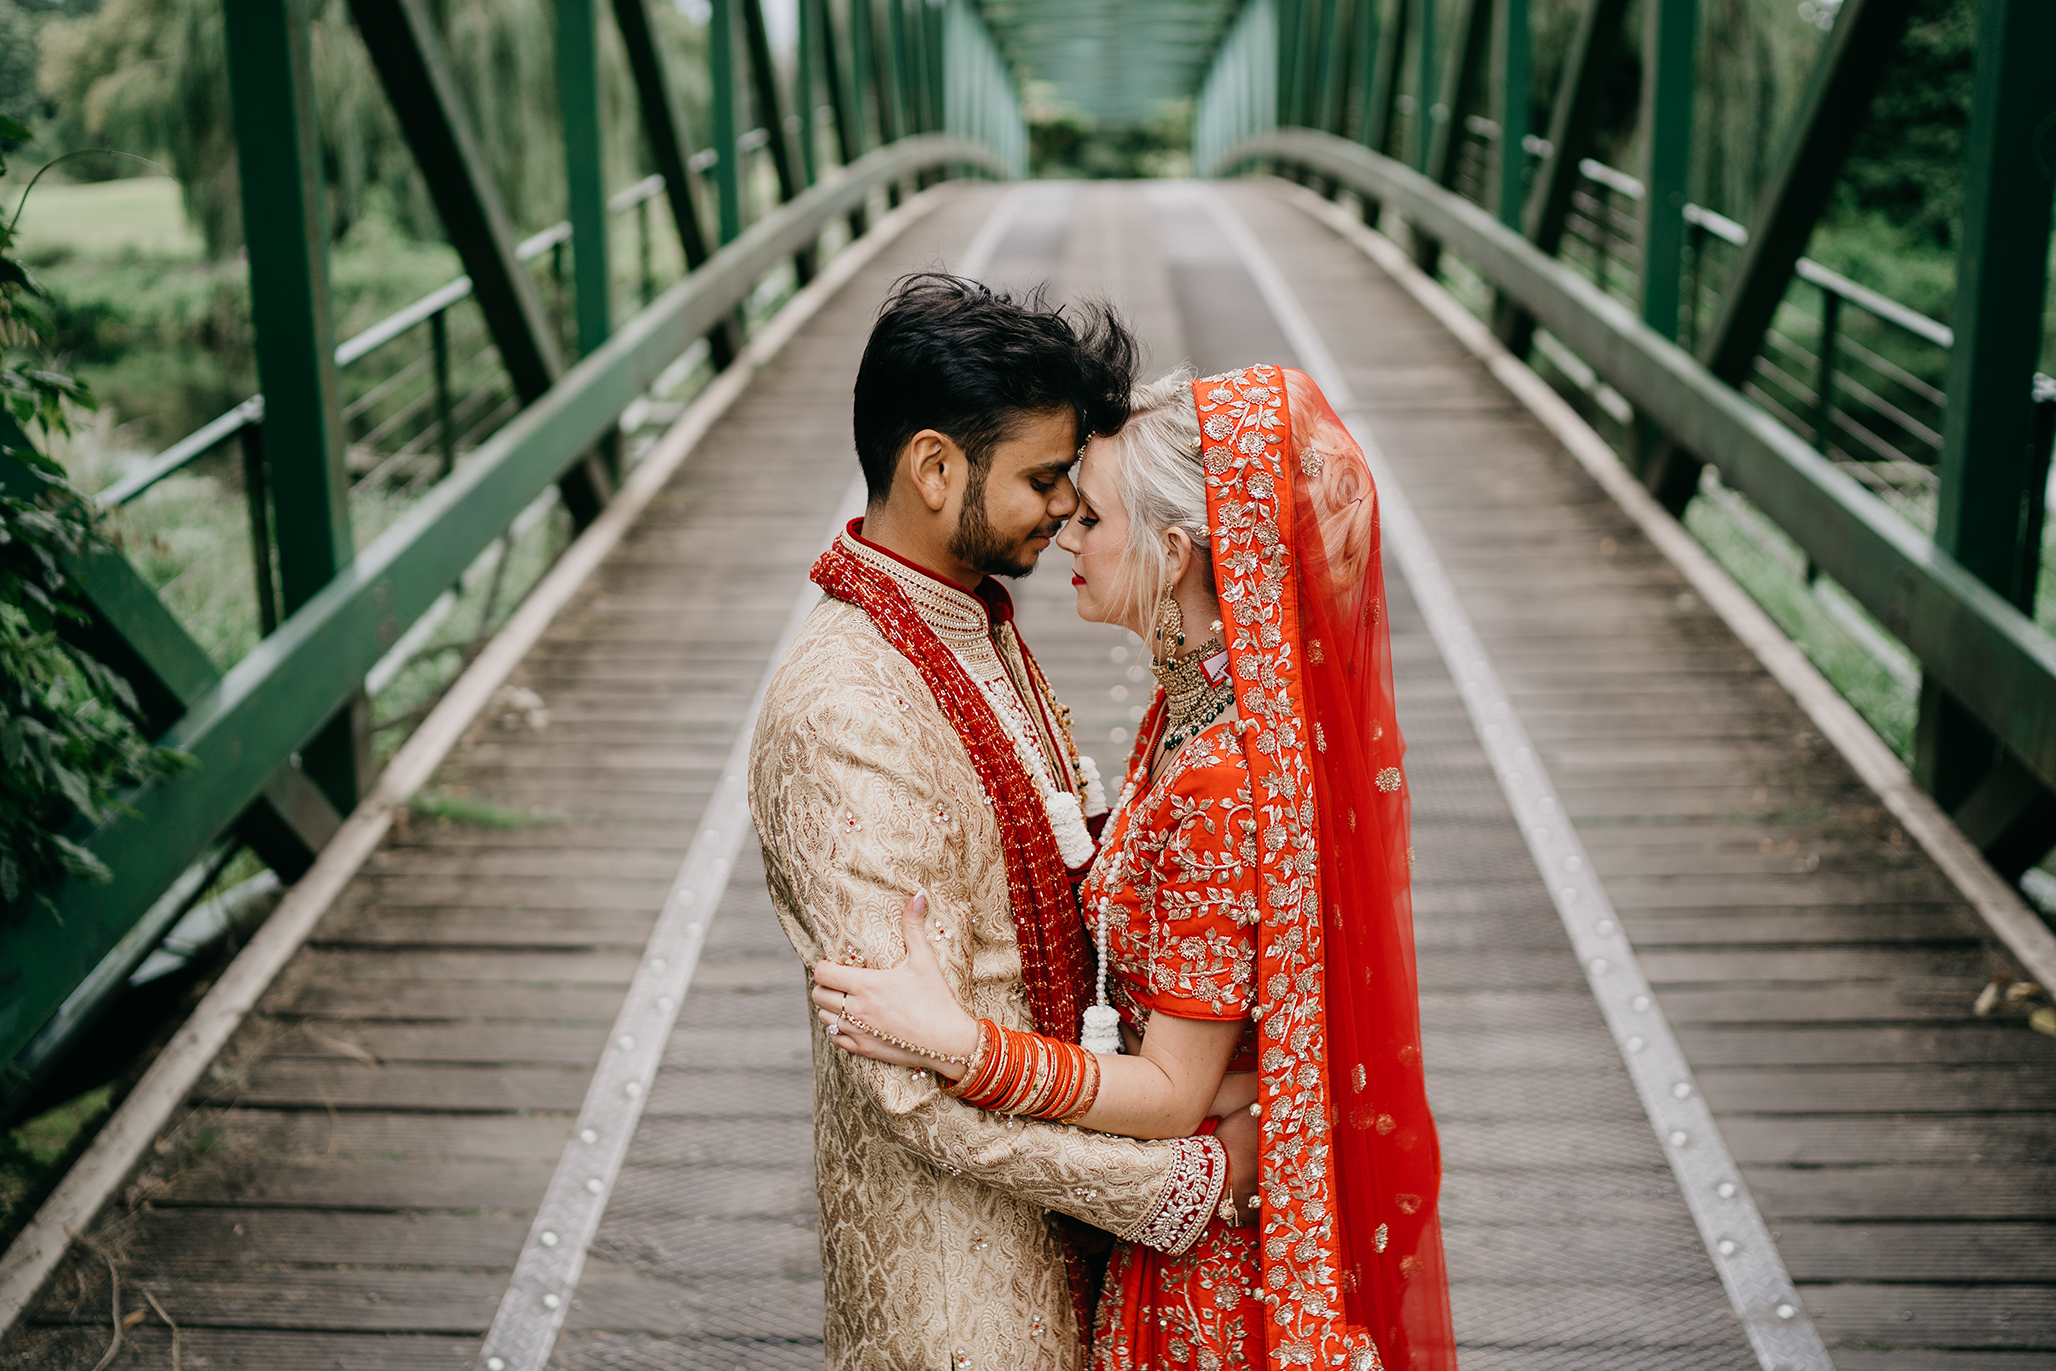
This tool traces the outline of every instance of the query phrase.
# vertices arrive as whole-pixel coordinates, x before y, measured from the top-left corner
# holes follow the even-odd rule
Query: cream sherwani
[[[850,1056],[814,1034],[816,1163],[827,1310],[825,1337],[827,1371],[907,1371],[940,1367],[1003,1371],[1069,1371],[1082,1365],[1081,1339],[1049,1210],[1173,1251],[1191,1242],[1196,1140],[1142,1142],[978,1111],[943,1094],[934,1075]],[[800,957],[892,966],[902,957],[901,910],[912,889],[929,891],[928,927],[957,996],[974,1015],[1031,1031],[997,826],[967,752],[915,667],[881,635],[863,609],[828,598],[811,615],[770,687],[752,744],[751,797],[773,900]],[[922,615],[982,683],[1004,679],[1028,689],[1011,623],[992,624],[983,601],[844,534],[843,547],[896,577]]]

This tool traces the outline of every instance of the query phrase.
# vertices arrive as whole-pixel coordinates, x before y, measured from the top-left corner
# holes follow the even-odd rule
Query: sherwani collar
[[[859,560],[893,579],[931,629],[959,655],[974,654],[989,648],[1001,625],[1013,622],[1014,608],[1009,591],[990,575],[970,590],[862,536],[863,519],[852,519],[839,538],[841,547]]]

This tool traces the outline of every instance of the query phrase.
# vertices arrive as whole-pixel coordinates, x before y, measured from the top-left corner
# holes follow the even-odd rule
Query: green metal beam
[[[1493,66],[1494,114],[1500,130],[1493,202],[1501,222],[1516,231],[1522,228],[1526,189],[1526,140],[1529,135],[1533,77],[1532,40],[1529,0],[1499,0],[1495,8]]]
[[[1696,93],[1697,0],[1646,0],[1643,18],[1644,45],[1641,124],[1644,146],[1641,309],[1643,321],[1672,342],[1678,335],[1685,238],[1684,209],[1691,154],[1693,109]]]
[[[1717,317],[1698,345],[1698,355],[1714,375],[1737,387],[1746,379],[1809,238],[1830,197],[1851,146],[1866,121],[1870,106],[1914,9],[1914,0],[1846,0],[1812,71],[1777,168],[1760,195],[1750,222],[1747,242],[1725,281]],[[1701,462],[1671,444],[1643,471],[1645,481],[1673,513],[1681,512],[1697,490]]]
[[[1573,269],[1501,225],[1490,213],[1392,160],[1345,141],[1309,131],[1281,130],[1248,139],[1199,172],[1214,175],[1244,163],[1297,162],[1387,204],[1432,234],[1554,334],[1674,439],[1714,461],[1726,482],[1743,492],[1918,658],[1925,669],[2046,785],[2056,785],[2056,643],[1999,594],[1797,435]]]
[[[646,0],[613,0],[614,11],[636,89],[646,140],[658,172],[665,180],[667,204],[688,270],[697,270],[710,256],[708,237],[702,222],[695,178],[690,171],[690,149],[674,102],[662,55],[654,40]],[[710,359],[717,369],[725,368],[740,348],[740,335],[731,322],[709,334]]]
[[[790,202],[803,188],[792,146],[792,137],[786,122],[786,105],[772,58],[761,0],[739,0],[744,20],[744,34],[755,104],[769,137],[768,146],[779,185],[780,203]]]
[[[697,269],[710,255],[708,240],[697,211],[689,167],[691,151],[683,132],[660,51],[655,42],[645,0],[614,0],[614,9],[638,95],[644,130],[656,168],[665,181],[667,201],[688,269]]]
[[[905,18],[903,0],[884,0],[885,20],[885,39],[878,47],[881,113],[889,113],[889,138],[896,141],[912,132],[905,80],[906,54]],[[868,5],[871,0],[861,0]]]
[[[1554,256],[1560,247],[1578,177],[1578,164],[1593,151],[1604,108],[1607,84],[1619,49],[1623,21],[1630,0],[1587,0],[1572,40],[1553,107],[1548,139],[1550,147],[1527,199],[1524,224],[1526,235],[1543,253]],[[1499,337],[1518,355],[1525,355],[1532,324],[1518,309],[1501,309],[1494,324]]]
[[[718,208],[718,237],[723,246],[735,240],[742,231],[742,209],[741,152],[738,145],[737,88],[735,73],[734,8],[746,0],[712,0],[708,31],[712,116],[712,146],[716,159],[714,166]]]
[[[598,58],[593,0],[556,0],[556,64],[567,177],[568,217],[572,231],[577,349],[582,357],[604,343],[610,328],[610,262],[599,92]]]
[[[839,159],[844,166],[851,165],[863,155],[867,147],[861,82],[856,73],[861,70],[854,57],[852,43],[847,39],[840,41],[830,0],[802,0],[818,11],[820,40],[837,132]]]
[[[429,491],[244,659],[201,691],[162,741],[192,753],[199,765],[125,796],[131,812],[112,818],[84,841],[115,873],[108,885],[68,880],[51,894],[59,913],[42,910],[0,929],[0,965],[57,969],[75,986],[195,858],[264,792],[279,767],[347,703],[353,684],[545,487],[618,424],[619,415],[693,342],[728,317],[766,275],[880,185],[933,165],[965,164],[1006,175],[1006,165],[981,145],[923,136],[881,151],[819,185],[760,222],[635,317]],[[0,1004],[0,1044],[24,1040],[47,1017],[11,1000]]]
[[[2050,79],[2049,60],[2056,51],[2056,7],[2044,0],[1985,0],[1980,8],[1954,311],[1935,543],[2008,600],[2031,612],[2042,552],[2025,538],[2040,493],[2030,393],[2041,345],[2056,168],[2056,82]],[[1945,808],[1955,809],[1990,775],[1998,760],[1993,734],[1953,697],[1951,683],[1929,671],[1924,677],[1914,760],[1916,774]]]
[[[1415,65],[1415,95],[1416,109],[1412,129],[1414,141],[1412,152],[1413,165],[1419,170],[1427,167],[1432,145],[1439,94],[1437,85],[1438,71],[1438,27],[1437,0],[1413,0],[1414,25],[1413,50]],[[1444,121],[1449,113],[1443,110]]]
[[[1491,45],[1494,8],[1493,0],[1457,0],[1459,7],[1456,25],[1457,45],[1448,53],[1440,84],[1446,112],[1443,118],[1432,121],[1432,136],[1424,170],[1438,185],[1454,185],[1465,115],[1476,101]]]
[[[352,11],[404,135],[409,141],[449,237],[459,253],[517,394],[526,404],[542,394],[563,370],[563,360],[538,291],[514,255],[515,237],[496,188],[492,184],[432,22],[420,0],[351,0]]]
[[[816,69],[821,57],[820,7],[816,0],[798,0],[794,84],[794,106],[799,120],[798,139],[802,175],[807,186],[812,186],[818,178],[817,153],[817,132],[815,83]]]
[[[310,14],[306,0],[231,0],[223,12],[260,383],[266,396],[265,435],[283,610],[287,614],[310,601],[353,556],[340,395],[327,276],[328,232],[310,50]],[[311,774],[338,810],[352,809],[370,768],[369,737],[360,699],[345,717],[310,741],[304,755]]]
[[[402,132],[406,136],[453,246],[457,249],[503,363],[522,403],[533,403],[563,371],[562,353],[533,281],[516,258],[512,226],[489,175],[432,22],[421,0],[351,0],[352,13]],[[596,516],[609,494],[607,474],[591,456],[568,472],[559,490],[575,522],[582,526]]]
[[[1368,95],[1366,132],[1359,142],[1380,154],[1392,150],[1393,119],[1402,82],[1402,69],[1407,38],[1414,21],[1412,12],[1416,0],[1389,0],[1393,11],[1380,29],[1376,63]]]
[[[1351,40],[1350,73],[1347,124],[1340,132],[1359,141],[1366,141],[1370,128],[1370,114],[1380,40],[1379,13],[1383,0],[1355,0]]]

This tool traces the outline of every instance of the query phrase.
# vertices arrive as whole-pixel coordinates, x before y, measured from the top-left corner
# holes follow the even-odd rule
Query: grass
[[[198,259],[203,251],[201,237],[186,219],[179,183],[166,176],[153,175],[91,183],[65,184],[52,176],[43,178],[22,208],[19,224],[19,246],[32,259],[59,251],[101,256],[130,252],[183,259]],[[26,175],[0,180],[0,208],[11,217],[26,185]]]
[[[423,792],[410,801],[407,808],[413,814],[442,822],[475,827],[509,830],[562,825],[566,819],[561,815],[512,808],[469,795],[459,790]]]
[[[47,1183],[55,1179],[55,1170],[67,1160],[89,1130],[100,1122],[110,1108],[115,1087],[110,1083],[86,1092],[0,1134],[0,1235],[11,1234],[24,1205],[38,1201]]]

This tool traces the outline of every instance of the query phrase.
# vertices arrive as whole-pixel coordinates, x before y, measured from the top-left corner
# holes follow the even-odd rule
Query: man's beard
[[[966,491],[958,527],[948,548],[952,556],[983,574],[1017,578],[1030,574],[1037,564],[1034,558],[1022,559],[1022,546],[1004,544],[991,524],[985,502],[985,472],[974,467]],[[1053,520],[1036,529],[1034,536],[1054,537],[1062,526],[1062,521]]]

